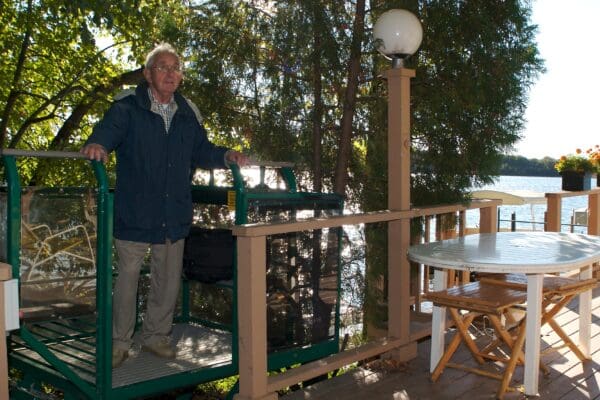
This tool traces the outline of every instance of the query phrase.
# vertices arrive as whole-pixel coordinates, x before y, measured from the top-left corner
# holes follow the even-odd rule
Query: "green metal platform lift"
[[[237,375],[237,328],[236,269],[233,261],[231,279],[207,283],[183,278],[181,297],[171,338],[177,347],[177,359],[163,360],[139,350],[139,344],[135,344],[127,361],[113,372],[111,365],[112,284],[114,275],[112,244],[112,199],[104,164],[90,161],[97,183],[97,187],[22,188],[16,163],[19,157],[82,159],[79,153],[51,152],[34,152],[6,149],[1,151],[6,187],[0,198],[0,211],[6,223],[0,230],[0,259],[13,266],[13,276],[20,278],[21,327],[8,336],[9,364],[11,372],[11,399],[129,399],[149,396]],[[327,232],[300,232],[296,234],[269,237],[267,260],[269,368],[273,371],[324,357],[337,352],[339,348],[340,253],[341,229]],[[342,213],[343,204],[341,197],[333,194],[298,192],[291,164],[276,163],[275,175],[269,182],[265,181],[266,165],[260,165],[258,183],[252,187],[235,164],[218,186],[211,171],[209,181],[192,187],[192,196],[195,207],[195,222],[203,226],[204,234],[221,233],[233,224],[286,220]],[[138,304],[144,309],[144,278],[142,278]]]

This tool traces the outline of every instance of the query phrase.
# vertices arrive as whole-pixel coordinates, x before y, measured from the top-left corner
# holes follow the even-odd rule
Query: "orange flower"
[[[595,150],[593,150],[588,153],[588,157],[592,164],[595,172],[600,172],[600,145],[595,145]]]

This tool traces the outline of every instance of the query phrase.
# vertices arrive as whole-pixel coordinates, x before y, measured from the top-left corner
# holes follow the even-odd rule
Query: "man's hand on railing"
[[[90,143],[81,149],[80,152],[84,155],[91,160],[101,161],[106,163],[108,159],[108,154],[105,148],[101,145],[94,143]]]
[[[227,163],[234,163],[241,167],[246,166],[249,162],[249,157],[246,155],[237,151],[233,150],[228,150],[225,155],[225,159]]]

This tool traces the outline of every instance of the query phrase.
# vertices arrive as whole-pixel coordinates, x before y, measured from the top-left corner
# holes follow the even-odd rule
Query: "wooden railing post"
[[[546,193],[547,205],[547,218],[545,230],[552,232],[561,232],[561,197],[559,193]]]
[[[267,392],[267,329],[266,306],[266,236],[248,237],[239,236],[237,240],[237,278],[239,353],[239,393],[234,396],[236,400],[277,400],[278,394]]]
[[[410,174],[410,151],[411,147],[410,128],[410,83],[415,74],[414,70],[403,68],[389,69],[385,75],[388,82],[388,208],[393,211],[410,210],[410,195],[411,191]],[[417,351],[416,342],[410,343],[410,263],[407,257],[408,249],[410,245],[410,219],[406,218],[388,223],[388,337],[400,339],[403,345],[392,355],[397,361],[406,361],[415,357]]]
[[[498,217],[498,207],[494,204],[484,208],[480,208],[480,219],[479,223],[480,227],[480,233],[492,233],[497,231]]]
[[[6,319],[5,310],[5,287],[4,289],[5,282],[12,278],[12,267],[8,264],[0,263],[0,399],[9,399],[8,380],[8,368],[7,355],[6,334],[5,317]]]
[[[588,198],[588,234],[593,235],[600,235],[600,192],[589,193]]]
[[[593,235],[600,235],[600,192],[589,193],[588,200],[588,234]],[[599,279],[600,277],[600,269],[598,264],[594,264],[591,269],[592,275],[594,278]]]

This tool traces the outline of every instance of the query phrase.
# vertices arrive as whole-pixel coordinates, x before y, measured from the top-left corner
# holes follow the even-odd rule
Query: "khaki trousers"
[[[172,327],[173,315],[180,287],[184,244],[184,238],[173,243],[168,239],[165,244],[155,244],[127,241],[115,239],[115,245],[118,256],[118,273],[113,292],[113,347],[126,350],[131,347],[136,320],[136,307],[138,284],[141,266],[150,248],[150,290],[147,301],[147,308],[142,327],[141,337],[144,344],[152,344],[169,335]]]

